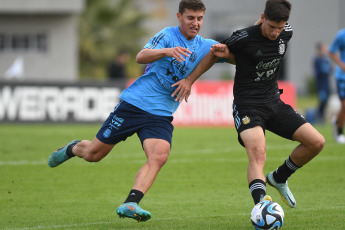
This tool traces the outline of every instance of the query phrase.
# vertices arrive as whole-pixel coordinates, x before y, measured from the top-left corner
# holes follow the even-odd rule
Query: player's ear
[[[180,23],[181,20],[181,15],[178,11],[177,16],[177,18]]]
[[[265,15],[263,14],[261,14],[261,21],[263,22],[265,18]]]

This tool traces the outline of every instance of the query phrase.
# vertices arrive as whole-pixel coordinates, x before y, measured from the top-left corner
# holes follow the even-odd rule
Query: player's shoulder
[[[290,24],[287,22],[286,23],[284,27],[284,31],[289,32],[291,31],[292,33],[292,28]]]
[[[345,28],[342,29],[337,32],[337,37],[345,37]]]
[[[291,25],[287,22],[285,23],[287,24],[285,24],[283,32],[289,36],[292,36],[293,32]]]
[[[168,35],[172,34],[176,32],[176,28],[174,27],[166,27],[162,29],[158,34],[164,34]]]
[[[205,38],[202,36],[198,34],[197,34],[194,39],[194,42],[200,46],[207,45],[211,45],[218,44],[219,42],[213,39],[209,38]]]
[[[199,35],[196,36],[196,37],[200,43],[211,44],[211,45],[219,43],[219,42],[213,39],[207,38],[205,38]]]
[[[234,31],[230,37],[223,41],[221,42],[228,45],[235,44],[233,43],[243,42],[247,40],[253,33],[255,30],[255,29],[251,27],[247,27],[239,30]]]
[[[286,23],[282,32],[281,33],[280,37],[287,40],[290,40],[293,34],[293,31],[291,25],[288,23]]]

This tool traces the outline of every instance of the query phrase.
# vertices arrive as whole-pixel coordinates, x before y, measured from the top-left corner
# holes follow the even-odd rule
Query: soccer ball
[[[255,229],[264,230],[273,230],[273,229],[277,230],[281,228],[283,224],[284,214],[284,212],[282,208],[278,203],[271,201],[262,201],[257,204],[254,207],[251,213],[251,221]]]

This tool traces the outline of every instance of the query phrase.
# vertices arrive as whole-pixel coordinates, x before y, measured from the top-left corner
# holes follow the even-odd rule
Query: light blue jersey
[[[345,62],[345,29],[343,29],[339,31],[336,36],[330,47],[330,52],[335,53],[340,52],[340,60],[341,58],[342,62]],[[345,74],[338,65],[335,70],[335,75],[336,79],[341,79],[345,80]]]
[[[131,85],[121,93],[120,98],[125,101],[145,111],[156,115],[165,116],[172,116],[178,107],[180,103],[175,101],[171,96],[175,89],[170,86],[182,79],[185,79],[193,70],[205,55],[210,51],[211,45],[219,43],[210,39],[205,39],[198,35],[192,40],[187,40],[181,33],[178,26],[174,27],[169,27],[165,28],[154,36],[143,48],[154,49],[171,48],[179,46],[189,49],[192,53],[188,57],[184,57],[186,61],[179,62],[174,58],[166,56],[148,65],[144,74],[140,77]]]

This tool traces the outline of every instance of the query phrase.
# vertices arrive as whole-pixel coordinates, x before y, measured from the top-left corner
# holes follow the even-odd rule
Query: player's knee
[[[167,162],[169,154],[169,151],[161,151],[157,152],[152,158],[148,160],[153,164],[154,164],[160,168],[161,167]]]
[[[264,147],[254,146],[253,148],[247,149],[249,157],[249,160],[255,162],[257,164],[264,165],[266,160],[266,148]]]
[[[313,144],[313,152],[316,154],[314,155],[318,155],[321,152],[325,145],[325,141],[324,137],[320,134],[318,138],[317,137]]]

